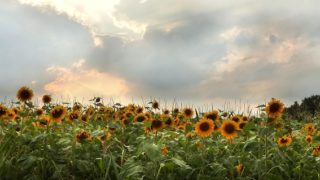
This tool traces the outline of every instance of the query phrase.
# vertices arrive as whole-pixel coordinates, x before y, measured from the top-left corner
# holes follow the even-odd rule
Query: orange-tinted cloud
[[[85,60],[81,60],[71,65],[73,66],[69,68],[63,67],[52,66],[47,69],[47,72],[55,74],[56,78],[51,82],[46,84],[44,88],[48,93],[52,93],[56,96],[70,97],[85,98],[91,98],[94,96],[111,97],[116,99],[121,100],[125,99],[129,89],[125,80],[108,73],[104,72],[100,72],[94,69],[87,69],[83,67]]]

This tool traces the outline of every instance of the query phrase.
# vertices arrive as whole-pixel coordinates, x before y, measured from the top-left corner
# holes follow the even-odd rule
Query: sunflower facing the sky
[[[220,129],[221,135],[225,137],[226,139],[231,140],[237,136],[238,135],[237,133],[238,127],[237,123],[233,122],[235,121],[229,120],[225,120],[221,126]]]
[[[206,118],[204,118],[202,119],[195,124],[195,130],[196,134],[202,137],[207,137],[211,135],[214,130],[214,125],[213,121]]]
[[[25,86],[21,87],[18,91],[16,95],[19,101],[24,102],[29,101],[33,98],[34,94],[32,90],[29,88]]]
[[[284,105],[281,101],[274,98],[273,97],[269,103],[268,101],[268,103],[265,110],[269,117],[275,119],[279,118],[282,114],[282,113],[284,110]]]
[[[51,119],[56,122],[61,122],[64,118],[66,116],[67,110],[62,106],[58,105],[56,106],[51,110],[50,115]]]

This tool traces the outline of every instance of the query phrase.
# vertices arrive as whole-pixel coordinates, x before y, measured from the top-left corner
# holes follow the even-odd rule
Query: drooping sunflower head
[[[193,109],[189,108],[184,108],[182,112],[185,117],[188,118],[192,118],[194,114],[194,113]]]
[[[135,113],[138,114],[139,114],[143,113],[144,109],[143,107],[139,106],[135,109]]]
[[[204,117],[213,121],[215,121],[219,119],[219,112],[217,110],[213,110],[215,111],[208,112],[204,114]]]
[[[147,120],[148,119],[144,113],[139,113],[141,114],[136,115],[134,119],[135,122],[143,122]]]
[[[273,99],[269,102],[268,103],[265,110],[266,112],[270,118],[279,118],[282,114],[282,113],[284,110],[284,104],[279,100],[272,98]]]
[[[56,106],[51,110],[50,115],[51,119],[56,122],[61,122],[61,120],[63,120],[66,115],[67,111],[66,108],[62,107],[64,106],[58,105]]]
[[[152,102],[152,108],[155,109],[159,109],[159,102],[155,100]]]
[[[196,134],[202,137],[207,137],[211,135],[214,130],[214,122],[211,120],[204,118],[203,118],[195,124],[195,130]]]
[[[20,100],[22,102],[30,101],[33,97],[34,95],[33,91],[29,88],[25,86],[22,87],[18,90],[16,95],[19,101]]]
[[[49,95],[43,95],[42,100],[42,101],[44,104],[48,104],[52,101],[52,97]]]
[[[158,119],[155,119],[151,121],[151,129],[154,131],[159,131],[164,125],[162,120]]]
[[[285,135],[287,136],[279,137],[278,139],[278,143],[279,147],[285,147],[289,146],[292,142],[292,140],[291,136]]]
[[[225,120],[221,126],[220,129],[221,135],[225,137],[226,139],[231,140],[237,136],[238,124],[231,120]]]

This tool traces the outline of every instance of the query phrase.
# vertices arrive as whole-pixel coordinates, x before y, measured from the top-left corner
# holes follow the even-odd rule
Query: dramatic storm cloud
[[[220,106],[226,100],[241,99],[253,103],[260,103],[272,97],[282,98],[287,104],[313,94],[319,94],[320,84],[320,46],[319,23],[320,13],[316,0],[300,2],[287,0],[279,2],[244,0],[233,2],[206,0],[202,1],[186,0],[143,0],[139,1],[123,0],[113,0],[109,1],[99,0],[88,1],[84,0],[68,0],[64,1],[50,0],[9,0],[0,2],[0,33],[1,82],[0,97],[13,96],[15,89],[24,84],[34,87],[39,94],[50,93],[61,96],[90,98],[90,94],[94,96],[114,97],[123,101],[129,101],[133,98],[152,97],[170,100],[177,99],[191,104],[212,103]]]

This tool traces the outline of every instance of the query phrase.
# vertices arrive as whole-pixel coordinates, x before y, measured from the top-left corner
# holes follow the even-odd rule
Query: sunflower
[[[278,138],[278,143],[279,147],[285,147],[289,146],[292,142],[292,138],[288,135],[281,137]]]
[[[137,115],[136,115],[134,119],[135,122],[143,122],[147,120],[148,119],[145,114],[141,113]]]
[[[99,139],[99,140],[103,143],[107,141],[112,137],[112,133],[111,132],[107,132],[97,138]]]
[[[80,119],[80,113],[78,111],[75,111],[71,112],[68,116],[68,120],[70,121],[74,121]]]
[[[308,123],[304,125],[304,128],[308,135],[312,135],[316,132],[315,125],[312,123]]]
[[[179,108],[174,108],[172,112],[173,112],[174,116],[175,115],[179,114],[180,111]]]
[[[237,136],[238,124],[231,120],[225,120],[221,126],[220,129],[220,133],[221,131],[222,137],[223,135],[226,139],[231,140]]]
[[[143,113],[144,109],[143,107],[138,106],[135,110],[136,115],[137,114],[139,114]]]
[[[305,138],[305,139],[310,145],[312,142],[312,136],[311,135],[307,135]]]
[[[248,122],[244,121],[241,120],[238,125],[239,129],[243,129],[247,123]]]
[[[86,111],[86,115],[91,116],[95,113],[95,108],[93,106],[89,106],[87,110]]]
[[[169,115],[167,114],[163,114],[163,116],[162,114],[160,118],[162,118],[160,119],[164,121],[166,126],[168,127],[172,127],[174,123],[174,119]]]
[[[7,109],[4,105],[0,104],[0,118],[2,118],[6,116],[7,114]]]
[[[164,109],[163,112],[164,115],[169,115],[170,113],[171,112],[167,109]]]
[[[272,98],[272,99],[269,103],[268,101],[268,105],[267,105],[265,110],[269,117],[274,119],[279,118],[284,110],[284,104],[279,100]]]
[[[205,118],[202,119],[195,124],[195,130],[196,134],[202,137],[207,137],[211,135],[214,130],[214,125],[213,121]]]
[[[194,113],[194,111],[190,108],[184,108],[182,112],[184,116],[184,117],[188,118],[192,118],[192,117]]]
[[[21,87],[18,91],[16,95],[18,99],[22,102],[30,101],[33,97],[34,96],[33,91],[29,88],[25,86]]]
[[[58,105],[56,106],[51,110],[50,115],[51,119],[56,122],[61,122],[64,118],[67,112],[67,110],[62,106]]]
[[[42,116],[44,112],[43,109],[37,109],[35,112],[36,115],[38,116]]]
[[[86,141],[90,141],[92,138],[91,134],[85,131],[81,131],[77,133],[76,137],[77,141],[81,143],[82,142]]]
[[[45,104],[49,104],[52,100],[51,96],[49,95],[43,95],[42,100],[43,103]]]
[[[127,118],[122,118],[121,123],[123,126],[126,126],[130,124],[130,120]]]
[[[164,145],[161,150],[162,155],[165,156],[168,154],[168,148]]]
[[[82,115],[80,119],[82,120],[80,121],[86,122],[90,119],[89,118],[87,114],[83,114],[85,115]]]
[[[163,121],[162,121],[159,119],[155,119],[151,121],[151,129],[154,131],[158,131],[159,130],[164,126]]]
[[[75,103],[72,108],[73,111],[82,111],[82,105],[79,103]]]
[[[47,116],[42,116],[41,119],[37,120],[39,121],[33,122],[32,121],[32,125],[39,128],[42,128],[50,124],[50,118]]]
[[[241,175],[243,173],[244,169],[244,168],[243,164],[237,164],[239,165],[235,166],[236,171],[238,175]]]
[[[242,121],[247,122],[249,121],[249,118],[247,116],[243,116],[241,119]]]
[[[319,145],[313,149],[312,155],[315,156],[320,156],[320,145]]]
[[[17,115],[13,109],[7,109],[7,115],[8,119],[13,120],[15,120],[17,116]]]
[[[233,121],[237,123],[240,123],[240,119],[241,120],[239,116],[235,115],[237,116],[234,116],[230,119]]]
[[[155,109],[159,109],[159,104],[155,99],[152,103],[152,108]]]
[[[217,110],[213,110],[215,111],[205,113],[204,116],[204,117],[213,121],[215,121],[219,119],[219,112]]]

